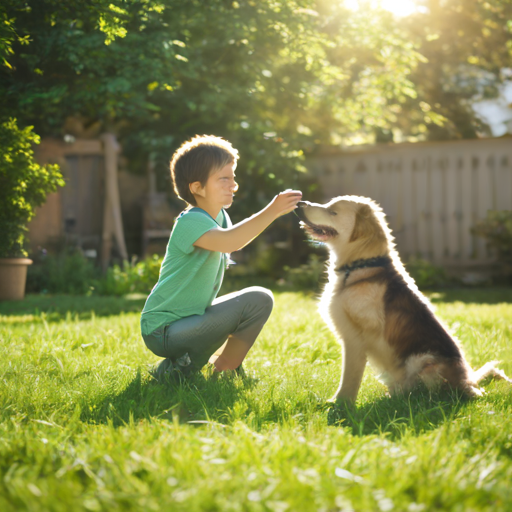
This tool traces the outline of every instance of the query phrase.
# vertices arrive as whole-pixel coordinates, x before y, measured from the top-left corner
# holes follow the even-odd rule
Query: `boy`
[[[170,166],[174,189],[179,198],[187,202],[187,207],[176,219],[162,264],[158,281],[146,301],[141,318],[141,332],[147,347],[158,356],[165,358],[156,369],[155,377],[159,380],[172,375],[189,375],[200,370],[208,361],[214,363],[214,371],[237,370],[242,373],[241,364],[270,315],[273,304],[273,294],[264,288],[252,287],[217,298],[230,253],[243,248],[255,238],[278,217],[294,210],[302,195],[300,191],[285,191],[274,198],[263,210],[233,226],[225,209],[230,207],[238,185],[235,180],[235,171],[239,152],[228,142],[216,136],[197,136],[182,145],[174,154]]]

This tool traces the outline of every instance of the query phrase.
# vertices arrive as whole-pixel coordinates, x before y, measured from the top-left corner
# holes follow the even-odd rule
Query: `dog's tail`
[[[512,385],[512,380],[501,370],[495,367],[499,361],[492,361],[485,364],[478,370],[472,370],[468,363],[462,358],[456,362],[445,366],[441,374],[450,385],[455,388],[460,390],[468,396],[471,397],[483,396],[485,392],[479,385],[480,382],[489,377],[504,380]]]
[[[473,372],[472,376],[472,380],[477,384],[486,378],[490,377],[506,381],[512,384],[512,380],[507,376],[503,370],[496,368],[496,365],[499,364],[499,361],[492,361],[486,363],[479,369]]]

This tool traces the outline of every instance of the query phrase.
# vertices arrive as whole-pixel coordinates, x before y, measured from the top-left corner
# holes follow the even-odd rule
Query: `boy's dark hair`
[[[229,142],[219,137],[207,135],[196,136],[182,144],[176,151],[173,156],[170,165],[171,176],[173,184],[174,190],[178,197],[191,205],[196,206],[197,204],[193,194],[190,190],[190,184],[196,182],[200,182],[202,187],[204,187],[211,173],[216,171],[231,163],[236,163],[239,157],[238,152]]]

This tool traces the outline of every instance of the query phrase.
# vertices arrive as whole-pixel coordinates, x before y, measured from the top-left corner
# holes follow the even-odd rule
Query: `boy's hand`
[[[297,208],[297,204],[302,198],[302,192],[297,190],[292,190],[288,189],[274,197],[269,206],[269,207],[274,213],[276,218],[291,212],[292,211]]]

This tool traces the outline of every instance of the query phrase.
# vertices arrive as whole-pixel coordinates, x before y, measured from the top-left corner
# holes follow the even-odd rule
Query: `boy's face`
[[[235,175],[236,163],[230,163],[219,170],[212,172],[208,178],[204,188],[197,184],[191,184],[194,195],[198,195],[212,205],[227,208],[232,205],[234,194],[238,189],[238,185],[235,180]]]

